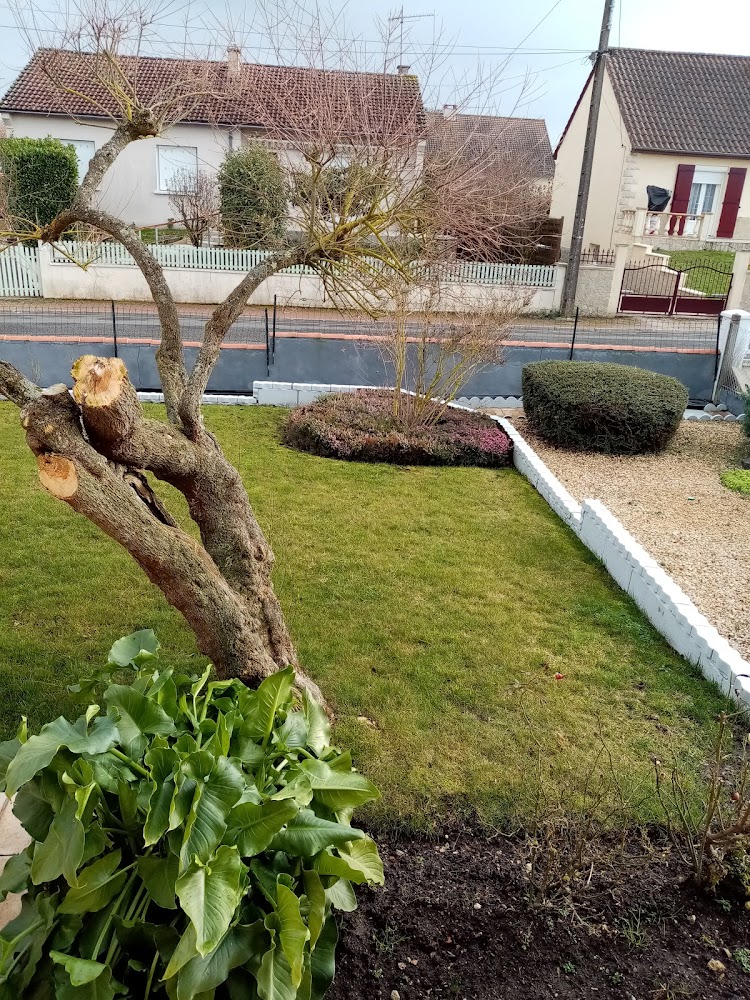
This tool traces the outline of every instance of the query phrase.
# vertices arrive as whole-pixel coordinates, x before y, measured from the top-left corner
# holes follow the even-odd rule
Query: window
[[[197,147],[166,145],[158,145],[157,152],[158,189],[162,192],[169,192],[175,175],[186,171],[193,175],[197,174],[198,169],[197,152]]]
[[[688,204],[687,212],[692,215],[705,214],[710,214],[715,211],[718,205],[718,196],[724,177],[723,173],[719,171],[696,170],[693,177]]]
[[[78,165],[78,177],[79,183],[82,181],[88,169],[90,161],[94,154],[95,150],[95,143],[91,140],[82,140],[60,139],[59,141],[66,145],[72,146],[76,154]]]

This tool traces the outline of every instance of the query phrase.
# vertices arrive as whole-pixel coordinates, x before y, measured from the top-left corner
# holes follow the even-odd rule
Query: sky
[[[588,56],[597,46],[604,0],[404,0],[403,62],[424,72],[426,53],[434,53],[436,38],[440,58],[425,89],[431,106],[466,102],[467,109],[545,118],[553,144],[560,135],[590,68]],[[750,2],[742,0],[617,0],[609,45],[691,51],[712,51],[750,56]],[[347,4],[329,0],[339,37],[354,39],[352,50],[375,52],[375,17],[385,23],[402,9],[394,0],[352,0]],[[7,0],[0,0],[0,92],[4,93],[28,57],[28,43],[16,26]],[[253,0],[223,0],[212,7],[217,29],[200,29],[194,37],[208,39],[203,44],[220,46],[228,25],[235,33],[254,8]],[[165,52],[168,56],[177,30],[175,22],[187,16],[199,19],[198,6],[175,0],[165,17]],[[254,33],[239,31],[245,57],[273,61]],[[38,11],[51,11],[69,0],[34,0]],[[392,51],[393,63],[398,62],[399,22],[390,21],[394,34]],[[482,98],[475,82],[482,79]]]

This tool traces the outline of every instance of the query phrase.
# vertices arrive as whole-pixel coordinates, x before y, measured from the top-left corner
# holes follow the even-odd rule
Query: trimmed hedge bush
[[[607,363],[589,362],[547,361],[526,365],[521,376],[524,410],[531,427],[541,438],[565,448],[627,455],[660,450],[667,444],[676,431],[688,402],[688,391],[677,379],[635,367]]]
[[[366,462],[385,462],[403,465],[446,465],[504,467],[511,463],[512,441],[496,422],[482,415],[447,408],[436,424],[426,427],[404,428],[392,416],[392,393],[366,390],[350,394],[333,394],[291,412],[283,431],[284,444],[323,457]]]
[[[77,190],[78,180],[78,168],[76,155],[72,146],[55,139],[7,138],[0,140],[0,171],[4,176],[7,185],[8,211],[17,224],[22,222],[43,225],[49,224],[60,212],[69,207]]]

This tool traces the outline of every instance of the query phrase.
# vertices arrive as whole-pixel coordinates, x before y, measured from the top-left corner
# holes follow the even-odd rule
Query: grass
[[[171,228],[165,227],[159,227],[158,234],[158,240],[159,244],[175,243],[188,236],[188,230],[175,226]],[[153,244],[157,242],[156,237],[156,229],[152,228],[144,228],[139,230],[141,240],[146,243]]]
[[[740,469],[730,469],[721,473],[720,478],[722,485],[743,495],[750,495],[750,470]]]
[[[730,251],[692,250],[674,251],[658,250],[655,252],[669,254],[669,266],[679,270],[697,267],[684,278],[685,287],[708,294],[716,295],[725,294],[729,288],[730,274],[733,268],[735,253]],[[726,277],[716,273],[716,270],[727,273]]]
[[[379,784],[384,796],[373,818],[415,826],[471,814],[490,824],[528,819],[542,808],[582,805],[592,784],[614,775],[632,819],[647,821],[660,816],[651,787],[651,755],[673,759],[696,777],[712,736],[712,719],[724,704],[717,691],[671,651],[599,565],[522,477],[511,470],[411,467],[344,463],[294,452],[277,443],[284,410],[208,406],[205,419],[239,469],[278,558],[274,578],[303,662],[323,687],[337,712],[336,739]],[[113,639],[144,626],[157,630],[168,662],[197,668],[202,661],[183,622],[120,549],[85,520],[42,492],[13,407],[0,403],[0,690],[0,726],[7,737],[25,712],[33,727],[72,708],[64,687],[104,657]]]

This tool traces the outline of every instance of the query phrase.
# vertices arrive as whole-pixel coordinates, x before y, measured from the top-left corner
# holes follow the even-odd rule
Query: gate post
[[[743,299],[743,295],[748,276],[748,266],[750,266],[750,251],[741,251],[736,253],[733,268],[731,285],[727,299],[725,310],[740,309]]]
[[[630,256],[631,245],[629,244],[617,244],[615,247],[615,258],[608,300],[607,315],[613,315],[617,313],[619,309],[620,296],[625,270]]]
[[[750,345],[750,312],[739,310],[724,310],[721,314],[717,342],[718,360],[712,392],[712,402],[717,403],[721,387],[725,384],[734,367],[747,352]]]

